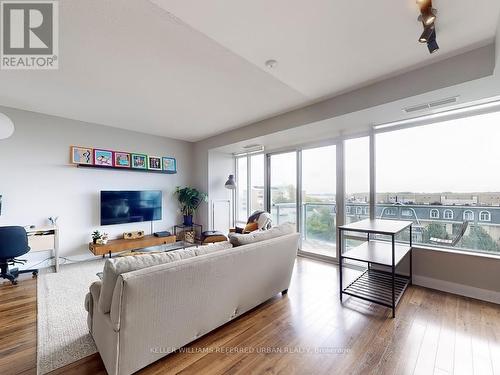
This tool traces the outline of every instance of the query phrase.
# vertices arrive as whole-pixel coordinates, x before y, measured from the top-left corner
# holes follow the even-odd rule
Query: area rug
[[[96,352],[97,350],[93,340],[88,331],[87,322],[87,313],[84,307],[84,299],[92,282],[98,280],[96,273],[103,270],[104,259],[99,259],[86,262],[64,265],[60,266],[60,271],[56,273],[50,269],[40,269],[37,285],[37,330],[38,334],[37,347],[37,364],[38,374],[42,375],[83,358]]]

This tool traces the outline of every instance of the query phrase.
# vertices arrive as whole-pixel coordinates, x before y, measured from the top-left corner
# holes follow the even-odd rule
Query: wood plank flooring
[[[342,306],[338,300],[337,266],[299,257],[288,296],[275,297],[261,306],[178,351],[140,371],[140,375],[171,374],[419,374],[449,375],[453,374],[500,375],[500,306],[419,287],[409,287],[396,311],[396,319],[390,319],[389,309],[353,298],[346,298]],[[36,374],[36,281],[24,275],[16,287],[0,281],[0,375]],[[100,356],[95,354],[51,373],[55,374],[106,375]]]

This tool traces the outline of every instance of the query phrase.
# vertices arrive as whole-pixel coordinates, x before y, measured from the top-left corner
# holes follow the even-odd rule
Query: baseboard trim
[[[413,283],[420,286],[463,296],[481,300],[498,304],[500,304],[500,292],[484,289],[474,287],[456,283],[422,276],[414,275],[413,278]]]

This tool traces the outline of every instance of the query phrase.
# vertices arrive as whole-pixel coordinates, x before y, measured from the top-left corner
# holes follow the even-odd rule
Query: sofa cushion
[[[271,229],[263,231],[257,231],[247,234],[229,233],[229,239],[233,246],[239,246],[259,242],[289,234],[293,233],[297,230],[295,224],[289,223],[286,223],[273,227]]]
[[[103,283],[99,300],[98,307],[102,313],[109,313],[111,308],[112,298],[118,276],[125,273],[161,264],[182,260],[196,256],[195,249],[180,249],[180,250],[136,256],[127,256],[108,259],[105,263],[103,273]]]
[[[195,248],[195,252],[197,256],[202,255],[209,254],[218,251],[229,249],[233,247],[233,245],[228,241],[222,241],[224,242],[220,242],[212,244],[202,246]]]

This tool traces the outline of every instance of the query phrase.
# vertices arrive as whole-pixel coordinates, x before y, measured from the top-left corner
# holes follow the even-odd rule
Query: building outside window
[[[454,215],[452,210],[448,209],[447,209],[444,211],[443,218],[447,220],[452,220],[454,219]]]
[[[417,217],[413,219],[413,229],[417,235],[417,242],[430,246],[447,247],[450,239],[454,243],[453,248],[471,251],[500,253],[500,176],[497,172],[500,168],[500,149],[497,144],[500,137],[500,112],[496,112],[443,121],[425,125],[393,130],[383,128],[375,134],[376,208],[378,218],[383,211],[383,218],[392,219],[399,218],[390,216],[391,210],[403,205],[402,210],[411,207],[415,212]],[[461,153],[455,151],[463,149],[464,145],[477,145],[475,153]],[[465,220],[471,223],[462,234],[460,230]],[[434,150],[430,154],[423,150]],[[441,210],[434,206],[444,206]],[[482,210],[475,209],[482,206]],[[401,211],[401,217],[405,214]]]
[[[468,210],[465,210],[463,214],[463,220],[466,221],[474,221],[474,213],[472,211]]]
[[[488,222],[491,221],[491,213],[487,211],[481,211],[480,214],[480,221],[484,221]]]
[[[408,209],[402,209],[401,214],[402,216],[407,217],[411,217],[413,214],[412,210]]]

